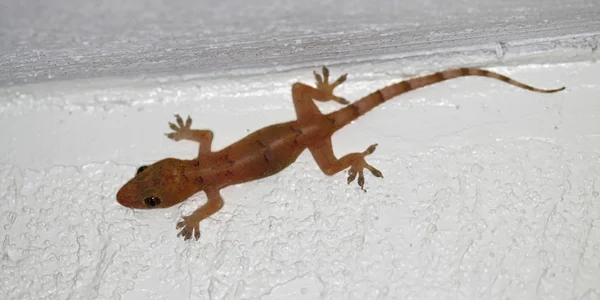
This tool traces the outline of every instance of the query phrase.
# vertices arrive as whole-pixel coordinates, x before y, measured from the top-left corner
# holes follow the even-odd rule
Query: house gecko
[[[292,164],[305,149],[309,150],[321,171],[330,176],[349,168],[347,180],[348,184],[358,177],[357,184],[364,190],[364,168],[376,177],[383,177],[382,173],[365,161],[365,157],[374,152],[378,144],[369,145],[365,151],[348,154],[338,159],[332,149],[331,136],[346,125],[386,101],[403,93],[450,79],[465,76],[482,76],[497,79],[524,89],[544,93],[555,93],[565,88],[546,90],[535,88],[494,72],[475,68],[462,68],[448,70],[395,83],[374,92],[351,104],[345,99],[334,94],[333,90],[347,79],[346,73],[333,82],[329,82],[329,70],[323,66],[322,75],[315,72],[316,88],[299,82],[292,84],[292,98],[295,108],[297,119],[292,121],[268,126],[258,130],[219,151],[213,151],[211,147],[214,133],[210,130],[191,129],[192,121],[189,115],[185,122],[179,115],[175,115],[176,124],[169,122],[170,128],[174,131],[165,135],[174,141],[187,140],[199,143],[198,157],[190,160],[167,158],[146,166],[139,167],[137,174],[124,185],[116,194],[117,202],[126,207],[140,209],[166,208],[182,202],[200,191],[204,191],[208,201],[188,216],[182,216],[183,220],[177,223],[176,229],[181,229],[177,236],[183,236],[185,241],[193,236],[197,241],[200,236],[199,223],[219,211],[225,205],[219,191],[225,187],[267,177],[276,174]],[[328,114],[322,114],[316,105],[314,101],[334,101],[346,107]]]

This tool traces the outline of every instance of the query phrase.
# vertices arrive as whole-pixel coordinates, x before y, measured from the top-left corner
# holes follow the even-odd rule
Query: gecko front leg
[[[183,221],[178,222],[176,228],[182,230],[178,233],[178,237],[183,236],[185,241],[186,240],[190,239],[193,233],[195,239],[198,240],[200,235],[199,223],[203,220],[209,217],[219,211],[223,207],[224,203],[222,198],[218,190],[210,190],[205,190],[207,197],[207,203],[202,206],[192,213],[191,215],[183,217]]]
[[[164,134],[169,138],[175,141],[185,140],[194,141],[199,143],[199,148],[198,157],[205,154],[211,153],[211,148],[213,137],[213,132],[210,130],[195,130],[191,129],[192,120],[189,115],[184,125],[182,118],[177,114],[175,115],[176,119],[177,125],[170,122],[169,123],[170,128],[175,131],[170,133]]]
[[[207,203],[202,206],[188,216],[182,216],[183,220],[177,223],[176,229],[181,229],[177,236],[183,236],[185,241],[189,239],[194,235],[195,240],[199,240],[200,235],[199,223],[217,212],[223,207],[224,203],[220,195],[218,190],[206,189],[205,192],[207,196]],[[182,118],[177,114],[175,114],[177,124],[169,122],[169,126],[174,132],[164,134],[169,138],[175,141],[186,140],[198,142],[199,146],[198,157],[212,153],[211,147],[213,138],[213,132],[209,130],[197,130],[191,129],[192,120],[189,116],[184,123]]]

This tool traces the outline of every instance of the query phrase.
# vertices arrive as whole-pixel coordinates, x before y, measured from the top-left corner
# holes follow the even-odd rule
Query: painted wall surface
[[[598,21],[590,17],[599,6],[589,1],[572,1],[559,7],[558,1],[463,1],[450,7],[439,1],[368,6],[359,1],[286,2],[240,5],[241,1],[225,1],[217,5],[152,1],[81,3],[62,0],[53,2],[12,1],[0,10],[0,135],[3,141],[0,147],[0,299],[600,299],[600,150],[600,65],[596,64]],[[209,128],[215,132],[214,149],[221,149],[261,127],[295,118],[289,87],[296,81],[314,83],[311,66],[330,62],[332,77],[348,72],[350,77],[336,92],[352,101],[393,82],[452,66],[479,64],[497,66],[491,69],[540,88],[568,87],[563,93],[537,94],[485,77],[460,78],[399,96],[346,127],[333,137],[334,152],[339,156],[380,144],[368,161],[384,173],[383,180],[366,173],[366,194],[356,184],[346,185],[346,173],[325,176],[307,151],[291,167],[270,178],[224,189],[225,208],[201,224],[202,240],[185,242],[176,236],[175,224],[206,200],[202,192],[180,205],[164,210],[136,211],[118,205],[114,193],[143,165],[166,157],[193,158],[198,146],[190,142],[173,142],[164,136],[175,113],[192,116],[194,128]],[[324,113],[339,109],[337,103],[318,104]]]
[[[334,150],[338,156],[380,143],[368,161],[384,173],[384,180],[366,174],[366,194],[354,184],[347,185],[344,172],[328,178],[320,170],[307,152],[295,164],[276,176],[221,191],[227,203],[221,212],[201,224],[202,236],[200,242],[186,242],[176,237],[175,223],[206,200],[201,192],[180,206],[162,210],[134,211],[117,205],[114,193],[143,164],[167,157],[193,158],[198,148],[191,142],[174,143],[164,136],[175,113],[193,116],[195,127],[215,130],[214,148],[218,150],[263,126],[295,118],[289,90],[295,80],[312,81],[310,70],[241,79],[190,80],[167,83],[128,81],[44,83],[3,89],[0,134],[5,139],[0,151],[1,173],[1,292],[4,299],[224,299],[450,299],[596,299],[599,292],[600,239],[598,197],[600,186],[599,65],[590,63],[527,67],[494,69],[540,87],[568,86],[565,92],[554,94],[536,94],[487,78],[464,78],[408,93],[372,111],[334,136]],[[398,78],[358,68],[347,68],[351,75],[337,93],[354,100]],[[320,105],[326,112],[337,108],[337,104]],[[343,70],[332,69],[333,76]]]

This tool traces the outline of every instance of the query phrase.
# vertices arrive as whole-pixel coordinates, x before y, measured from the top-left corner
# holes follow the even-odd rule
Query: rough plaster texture
[[[365,116],[333,136],[337,155],[361,150],[376,141],[380,145],[369,161],[385,174],[384,180],[367,176],[367,194],[354,185],[346,185],[344,173],[326,178],[306,152],[295,164],[275,177],[222,190],[227,206],[218,215],[202,223],[203,234],[200,242],[184,242],[176,236],[175,223],[205,200],[200,193],[181,206],[163,210],[135,211],[118,206],[114,198],[117,188],[132,176],[139,165],[168,156],[191,157],[197,151],[194,143],[174,143],[163,136],[174,113],[191,114],[195,127],[214,129],[216,150],[265,125],[295,117],[288,89],[295,80],[312,81],[310,69],[238,80],[220,79],[164,82],[138,81],[74,81],[10,87],[0,91],[0,135],[6,138],[0,150],[0,204],[0,299],[499,299],[599,299],[600,233],[598,198],[600,188],[599,65],[592,63],[494,69],[540,87],[568,86],[567,92],[550,95],[532,93],[487,78],[463,78],[406,94]],[[367,68],[349,67],[350,78],[338,93],[353,100],[402,77],[398,74],[375,74]],[[325,104],[324,112],[337,108],[335,104]]]
[[[450,1],[444,0],[411,1],[401,0],[259,0],[181,1],[147,0],[124,1],[120,0],[90,1],[59,0],[47,1],[23,0],[5,0],[0,5],[0,85],[48,80],[104,76],[170,75],[177,73],[201,76],[252,74],[329,64],[390,60],[402,66],[422,63],[424,58],[432,59],[443,68],[448,65],[521,63],[524,55],[529,63],[534,55],[541,62],[587,59],[597,54],[600,37],[600,3],[596,0],[491,0],[487,1],[473,0]]]
[[[367,193],[345,182],[345,175],[323,176],[307,152],[278,176],[223,190],[227,206],[217,215],[203,223],[201,242],[184,242],[176,237],[175,223],[205,200],[201,193],[180,206],[156,211],[133,211],[119,206],[114,200],[116,190],[135,173],[137,166],[166,157],[192,157],[196,151],[194,143],[174,143],[163,136],[174,113],[191,114],[195,127],[214,129],[217,150],[266,125],[295,118],[288,89],[295,80],[312,81],[310,70],[296,68],[323,63],[351,63],[332,68],[333,75],[349,71],[350,77],[337,93],[353,100],[393,81],[453,65],[491,65],[597,59],[599,5],[594,1],[452,1],[401,2],[331,1],[260,1],[247,5],[240,1],[205,2],[129,1],[78,2],[58,1],[4,1],[0,8],[0,210],[0,299],[600,299],[600,242],[598,197],[600,189],[599,64],[588,62],[497,68],[493,69],[540,87],[568,86],[565,92],[551,95],[535,94],[486,78],[462,78],[406,94],[369,113],[334,136],[334,151],[340,155],[380,143],[369,161],[385,174],[384,180],[367,175]],[[324,112],[339,108],[333,104],[324,104]],[[257,74],[240,78],[228,75]]]

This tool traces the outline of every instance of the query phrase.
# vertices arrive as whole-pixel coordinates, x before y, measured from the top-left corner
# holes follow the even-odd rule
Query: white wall
[[[295,4],[236,7],[232,0],[218,7],[195,5],[176,7],[158,2],[135,2],[130,9],[117,10],[117,3],[73,5],[65,0],[54,5],[30,2],[10,3],[0,18],[0,30],[10,33],[9,43],[2,43],[0,102],[0,230],[0,299],[596,299],[600,298],[600,242],[598,198],[600,166],[599,91],[600,66],[592,61],[597,55],[596,21],[588,17],[598,5],[573,2],[569,5],[521,4],[464,2],[452,10],[437,3],[396,8],[405,19],[417,20],[428,35],[414,34],[413,39],[441,36],[471,37],[472,49],[464,53],[446,50],[461,44],[456,38],[443,45],[420,43],[417,49],[380,49],[382,36],[365,34],[380,27],[407,39],[395,41],[399,45],[411,44],[411,30],[392,32],[393,16],[394,10],[350,1],[342,12]],[[337,93],[353,101],[387,84],[448,66],[485,62],[497,65],[520,61],[524,66],[497,67],[493,70],[542,88],[568,87],[558,94],[536,94],[488,78],[462,78],[408,93],[373,111],[333,136],[336,155],[362,150],[373,142],[380,145],[368,161],[384,172],[384,180],[366,174],[366,194],[356,184],[346,185],[346,175],[324,176],[307,152],[296,163],[276,176],[222,190],[226,205],[220,213],[202,223],[202,239],[196,243],[176,238],[175,223],[205,201],[202,192],[180,206],[162,210],[135,211],[119,206],[114,199],[117,189],[134,174],[139,165],[167,157],[192,158],[198,148],[192,143],[175,143],[164,137],[174,113],[193,116],[195,128],[211,128],[215,133],[214,148],[219,149],[261,127],[295,118],[289,88],[297,80],[313,83],[311,67],[271,73],[298,65],[357,58],[359,62],[331,67],[333,77],[347,71],[351,75]],[[304,33],[318,50],[272,55],[289,46],[269,41],[264,18],[272,17],[283,24],[299,24],[315,30]],[[205,25],[204,37],[232,55],[191,58],[202,41],[186,23]],[[493,56],[486,48],[495,35],[514,39],[507,49],[517,49],[513,58]],[[33,12],[32,7],[45,7],[28,26],[15,12]],[[272,27],[277,34],[295,36],[297,27]],[[59,18],[53,11],[86,12],[78,18]],[[547,39],[517,39],[521,34],[544,35]],[[375,59],[397,57],[410,52],[410,59],[388,61]],[[340,56],[332,55],[344,43],[351,45]],[[191,17],[206,8],[220,13]],[[439,24],[466,24],[463,31]],[[173,43],[173,56],[164,51],[163,44]],[[245,40],[250,52],[235,52]],[[98,41],[85,48],[78,38]],[[559,34],[576,28],[582,31],[573,36]],[[338,104],[324,104],[323,111],[338,109]],[[43,18],[68,26],[44,25]],[[39,59],[23,48],[41,50]],[[104,21],[93,27],[82,20]],[[243,73],[260,74],[243,77],[226,75]],[[530,63],[565,61],[562,65]],[[222,67],[229,72],[212,78]],[[66,36],[79,31],[72,43]],[[186,41],[178,38],[185,35],[197,36]],[[527,14],[527,19],[516,17],[515,12]],[[79,56],[74,63],[62,58]],[[160,40],[174,31],[172,39]],[[457,18],[471,14],[473,19]]]

